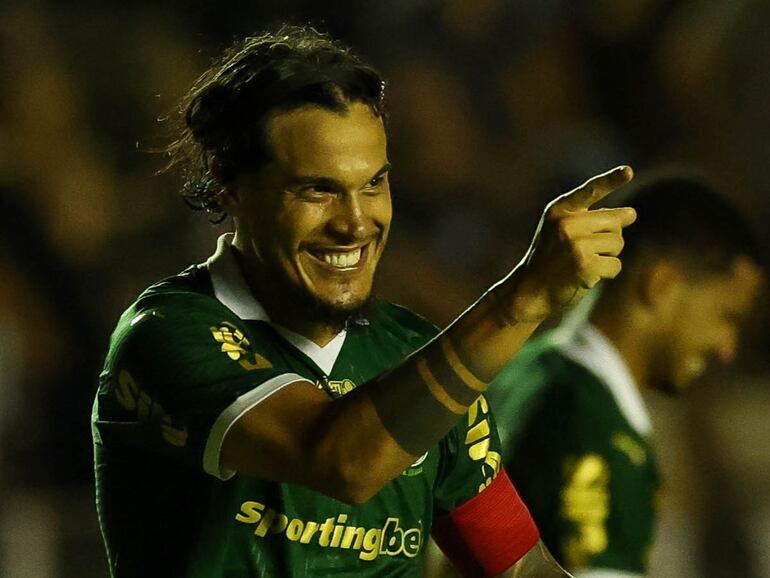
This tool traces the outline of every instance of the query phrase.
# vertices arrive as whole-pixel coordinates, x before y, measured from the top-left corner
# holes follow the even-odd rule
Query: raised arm
[[[577,303],[585,293],[602,279],[615,277],[621,270],[622,229],[636,220],[633,208],[591,209],[594,204],[632,178],[630,167],[620,167],[596,177],[551,202],[545,210],[526,256],[508,276],[495,285],[440,335],[396,369],[365,384],[338,400],[332,400],[310,382],[300,381],[285,388],[241,416],[224,437],[220,463],[226,468],[267,479],[300,484],[347,502],[362,504],[446,434],[545,318]]]

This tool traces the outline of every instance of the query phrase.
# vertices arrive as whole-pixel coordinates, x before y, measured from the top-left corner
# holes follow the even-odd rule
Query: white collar
[[[276,324],[272,324],[275,329],[288,341],[298,349],[314,361],[314,363],[328,375],[331,371],[334,365],[345,340],[346,334],[345,329],[339,333],[323,347],[318,345],[306,337],[296,333],[286,328]]]
[[[613,396],[621,412],[633,428],[643,436],[649,436],[652,430],[650,417],[637,385],[621,355],[611,341],[592,325],[586,323],[573,328],[557,329],[554,333],[554,340],[557,346],[564,355],[586,368],[600,378]]]
[[[346,331],[342,331],[323,347],[316,344],[309,339],[272,322],[264,308],[256,299],[247,284],[236,261],[231,249],[234,233],[225,233],[218,238],[216,252],[204,263],[210,275],[215,297],[242,320],[260,320],[270,323],[284,338],[314,361],[327,375],[331,370],[345,341]]]

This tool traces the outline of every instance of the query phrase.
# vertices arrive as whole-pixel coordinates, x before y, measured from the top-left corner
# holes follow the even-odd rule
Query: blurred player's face
[[[665,323],[665,338],[661,338],[659,342],[661,349],[652,369],[653,386],[668,393],[675,393],[685,388],[696,378],[702,374],[715,362],[726,364],[734,359],[738,343],[741,324],[750,313],[762,283],[762,274],[753,262],[745,258],[737,258],[728,272],[682,282],[671,304],[671,313]]]
[[[244,177],[239,183],[235,211],[239,243],[257,260],[275,298],[286,306],[314,307],[314,314],[343,317],[361,307],[370,296],[375,271],[387,239],[392,215],[388,175],[389,166],[386,149],[386,137],[382,121],[364,104],[352,103],[343,114],[311,106],[274,115],[267,123],[266,134],[273,153],[273,160],[256,174]]]

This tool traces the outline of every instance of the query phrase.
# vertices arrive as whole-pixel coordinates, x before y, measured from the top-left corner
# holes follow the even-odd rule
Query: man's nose
[[[348,240],[357,240],[365,238],[367,231],[367,216],[358,196],[359,195],[346,193],[339,196],[334,205],[334,214],[330,221],[330,227],[333,233],[337,234],[341,239]]]

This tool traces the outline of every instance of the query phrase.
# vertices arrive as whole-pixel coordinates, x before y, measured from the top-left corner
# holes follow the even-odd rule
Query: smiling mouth
[[[362,256],[366,248],[366,246],[347,251],[329,251],[313,250],[307,252],[317,260],[332,268],[339,270],[347,270],[356,268],[362,260]]]

